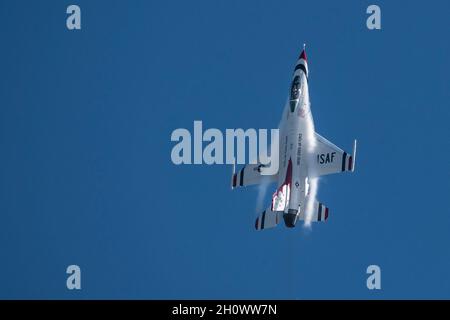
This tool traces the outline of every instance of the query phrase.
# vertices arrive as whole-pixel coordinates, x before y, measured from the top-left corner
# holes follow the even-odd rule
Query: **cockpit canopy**
[[[298,100],[301,92],[301,85],[300,76],[295,76],[294,80],[292,82],[290,97],[290,100]]]
[[[291,112],[294,112],[295,109],[299,101],[299,100],[301,93],[301,85],[300,76],[295,76],[292,82],[290,96],[290,108]]]

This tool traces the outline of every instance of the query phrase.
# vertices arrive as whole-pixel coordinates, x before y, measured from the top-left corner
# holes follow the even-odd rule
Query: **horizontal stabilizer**
[[[328,220],[329,214],[329,208],[324,205],[316,200],[315,199],[311,209],[311,222],[324,221]],[[305,214],[303,211],[300,217],[301,220],[305,220]]]
[[[283,211],[271,211],[269,207],[268,209],[264,210],[257,218],[255,222],[255,226],[256,230],[261,230],[276,227],[278,224],[282,219]]]

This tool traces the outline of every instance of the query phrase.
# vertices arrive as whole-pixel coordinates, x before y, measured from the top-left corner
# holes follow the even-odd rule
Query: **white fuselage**
[[[308,163],[311,159],[310,152],[314,139],[314,126],[310,106],[307,77],[305,73],[302,69],[296,68],[292,79],[289,96],[279,125],[280,134],[279,147],[279,165],[278,185],[289,184],[290,196],[284,211],[287,214],[291,215],[294,225],[299,214],[304,211],[308,189]]]

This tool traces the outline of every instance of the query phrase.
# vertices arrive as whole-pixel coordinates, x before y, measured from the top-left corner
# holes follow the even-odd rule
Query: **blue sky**
[[[3,44],[0,53],[0,298],[123,298],[144,299],[167,298],[278,298],[295,299],[324,298],[450,298],[450,280],[449,139],[449,99],[450,43],[445,33],[449,30],[448,1],[409,2],[377,1],[382,10],[382,31],[369,31],[365,26],[369,1],[322,2],[300,1],[96,1],[75,1],[82,9],[82,31],[68,31],[65,25],[67,1],[1,1],[0,6],[0,34]],[[359,139],[356,172],[322,178],[317,197],[331,209],[327,224],[314,224],[312,230],[279,228],[257,233],[254,228],[257,189],[229,190],[230,166],[172,165],[170,133],[177,128],[192,129],[194,120],[202,120],[205,128],[276,128],[282,113],[294,62],[306,41],[310,74],[310,93],[317,132],[349,151],[354,138]],[[366,267],[372,263],[382,267],[382,291],[369,291],[366,287]],[[77,263],[82,269],[82,291],[66,290],[66,266]]]

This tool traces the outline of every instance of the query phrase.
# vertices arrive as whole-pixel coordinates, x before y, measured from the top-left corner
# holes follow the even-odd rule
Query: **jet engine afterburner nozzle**
[[[297,221],[297,213],[298,211],[294,209],[289,209],[288,212],[283,215],[283,217],[286,227],[291,228],[295,227],[295,225]]]

